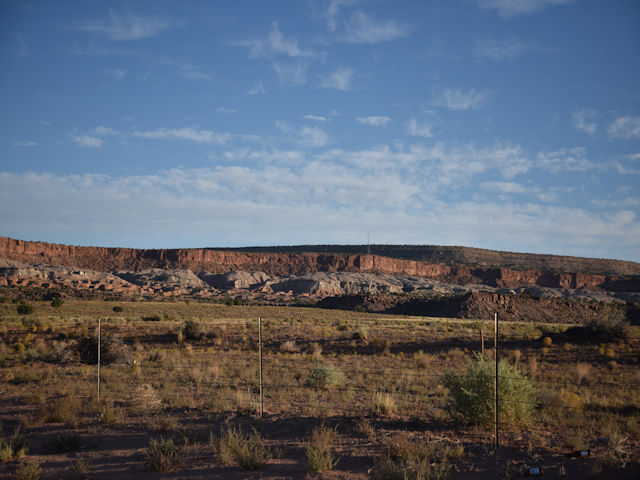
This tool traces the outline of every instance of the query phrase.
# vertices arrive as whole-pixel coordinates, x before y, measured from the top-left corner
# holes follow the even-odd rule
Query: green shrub
[[[260,435],[255,429],[252,434],[245,435],[240,431],[230,427],[223,431],[219,439],[211,435],[210,442],[211,447],[224,465],[232,465],[236,464],[242,468],[248,470],[256,470],[262,467],[267,460],[271,457],[271,452],[264,444]]]
[[[185,321],[181,329],[183,336],[184,340],[196,340],[200,339],[203,335],[203,330],[202,325],[198,321],[190,319],[190,320]]]
[[[28,315],[33,314],[34,310],[34,307],[30,305],[24,304],[20,304],[15,308],[17,309],[17,313],[21,315]]]
[[[477,356],[475,361],[469,363],[464,372],[452,371],[447,372],[442,383],[450,390],[446,407],[448,411],[455,419],[467,424],[489,424],[494,418],[495,367],[493,362],[481,356]],[[498,384],[499,410],[503,422],[526,424],[533,414],[537,404],[537,393],[535,385],[518,370],[502,359],[498,366],[499,386]]]
[[[115,312],[120,313],[118,312],[123,312],[123,307],[121,306],[114,306],[112,310]]]
[[[177,470],[181,467],[181,458],[179,450],[171,439],[166,440],[161,437],[159,440],[151,439],[147,451],[147,466],[149,470],[157,472],[173,472]]]
[[[42,472],[41,466],[37,463],[30,463],[26,464],[20,464],[16,470],[14,474],[14,480],[39,480]]]
[[[343,373],[333,367],[325,365],[320,365],[310,370],[304,385],[307,387],[317,389],[324,389],[334,387],[342,383],[344,379]]]
[[[51,305],[52,307],[56,308],[60,308],[64,303],[64,301],[60,298],[56,298],[52,300]]]
[[[337,434],[335,430],[323,426],[314,429],[307,443],[305,450],[306,463],[307,467],[310,472],[323,472],[332,469],[337,463],[338,459],[334,452],[334,444],[336,440]]]
[[[158,315],[153,315],[151,316],[145,316],[141,317],[142,321],[151,322],[157,322],[161,321],[161,317]]]
[[[0,462],[5,462],[14,459],[18,459],[25,455],[28,449],[26,439],[21,433],[19,428],[14,431],[12,435],[7,438],[0,437]]]

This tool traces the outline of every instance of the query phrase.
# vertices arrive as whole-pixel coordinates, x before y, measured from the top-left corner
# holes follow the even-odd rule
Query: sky
[[[151,248],[169,248],[317,244],[403,244],[457,245],[510,251],[640,260],[640,3],[635,0],[496,0],[386,1],[382,0],[164,1],[1,1],[0,17],[0,236],[65,244]]]

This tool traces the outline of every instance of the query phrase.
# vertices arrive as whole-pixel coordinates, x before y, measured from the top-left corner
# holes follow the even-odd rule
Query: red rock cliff
[[[186,269],[196,272],[224,273],[237,270],[262,271],[270,275],[283,276],[296,275],[318,271],[358,271],[429,277],[441,282],[463,284],[482,284],[499,287],[541,286],[555,288],[582,288],[591,290],[640,291],[640,280],[636,277],[614,277],[577,273],[545,273],[529,270],[515,270],[503,268],[483,268],[464,266],[452,266],[392,258],[374,255],[298,253],[253,253],[207,249],[139,249],[73,246],[23,241],[0,236],[0,258],[32,263],[70,266],[108,272],[127,270],[137,271],[152,268]]]

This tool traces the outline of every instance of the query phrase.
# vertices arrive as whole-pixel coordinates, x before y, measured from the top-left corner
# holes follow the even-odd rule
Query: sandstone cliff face
[[[153,250],[97,247],[83,247],[23,241],[0,236],[0,258],[29,263],[81,268],[113,273],[124,270],[138,272],[155,269],[189,270],[193,272],[207,272],[211,274],[222,274],[236,271],[261,272],[269,276],[284,277],[319,272],[367,272],[432,278],[439,282],[453,284],[480,284],[499,288],[536,286],[540,287],[635,292],[640,291],[640,277],[617,277],[580,273],[545,273],[532,270],[516,270],[504,268],[482,268],[462,265],[454,266],[393,258],[375,255],[343,254],[242,252],[207,249],[185,249]]]

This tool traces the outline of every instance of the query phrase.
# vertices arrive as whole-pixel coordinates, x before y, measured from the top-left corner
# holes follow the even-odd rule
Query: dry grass
[[[338,461],[338,457],[334,452],[335,446],[338,436],[336,431],[325,426],[321,426],[313,430],[308,440],[305,450],[305,454],[307,467],[310,472],[322,472],[333,469]]]
[[[135,423],[175,436],[179,428],[170,421],[158,421],[168,408],[179,422],[184,408],[220,419],[257,412],[257,358],[255,317],[264,318],[266,413],[288,417],[306,415],[316,418],[326,416],[358,417],[373,414],[401,422],[410,417],[432,423],[452,436],[458,433],[443,412],[448,392],[442,385],[442,374],[452,367],[463,362],[471,353],[457,345],[478,345],[477,331],[463,321],[385,316],[352,312],[322,311],[305,308],[233,306],[177,302],[122,302],[126,316],[114,316],[110,302],[69,302],[56,311],[46,304],[35,303],[37,322],[22,323],[12,308],[1,325],[0,378],[3,394],[12,404],[39,403],[41,408],[31,407],[29,420],[54,422],[99,429]],[[525,334],[532,339],[529,344],[519,343],[509,360],[521,366],[543,391],[542,405],[535,418],[537,427],[553,434],[553,443],[565,444],[576,434],[588,445],[596,445],[606,425],[615,424],[634,447],[640,440],[636,409],[640,402],[636,388],[640,383],[635,357],[639,350],[638,333],[632,327],[630,344],[576,348],[548,348],[547,356],[540,356],[540,342],[531,324],[505,324],[505,334],[520,338]],[[138,364],[103,367],[102,395],[105,400],[99,408],[82,408],[95,398],[96,367],[62,358],[76,336],[94,331],[97,317],[103,317],[103,329],[121,338]],[[207,334],[182,346],[175,344],[175,333],[190,317],[198,320]],[[353,425],[356,433],[378,443],[384,436],[384,418],[376,428],[365,419]],[[60,399],[71,399],[76,405],[72,412],[56,413]],[[354,324],[366,328],[367,341],[351,338]],[[338,382],[317,380],[338,371]],[[158,315],[162,320],[142,323],[139,318]],[[615,360],[605,356],[607,348],[615,352]],[[564,392],[556,389],[565,382],[569,383]],[[609,371],[605,361],[616,361]],[[550,445],[552,438],[540,438]]]

